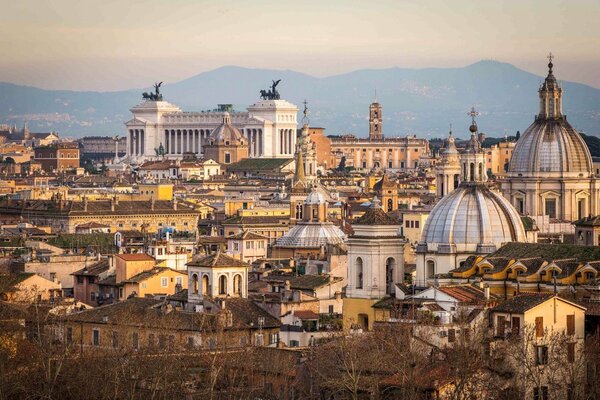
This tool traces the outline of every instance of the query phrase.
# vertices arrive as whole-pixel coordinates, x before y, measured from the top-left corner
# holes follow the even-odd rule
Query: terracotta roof
[[[600,226],[600,216],[590,216],[578,220],[572,223],[575,225],[578,226]]]
[[[228,236],[227,239],[240,240],[247,240],[245,239],[253,240],[268,239],[266,236],[260,235],[250,231],[246,230],[236,235],[234,235]]]
[[[317,320],[319,319],[319,315],[314,312],[310,310],[297,310],[295,311],[294,311],[293,315],[302,320]]]
[[[537,306],[554,297],[554,293],[523,293],[503,302],[491,310],[494,312],[502,312],[522,314],[528,310]]]
[[[438,288],[438,290],[460,301],[460,302],[469,303],[485,301],[486,300],[484,291],[480,289],[474,287],[470,285],[460,285],[458,286],[443,286]]]
[[[242,267],[251,268],[251,265],[242,261],[236,259],[222,253],[219,249],[216,253],[200,258],[191,262],[186,265],[189,267],[209,267],[213,268],[226,267]]]
[[[109,269],[109,261],[106,259],[98,262],[92,265],[83,268],[79,270],[72,273],[71,275],[88,276],[97,276],[102,273]]]
[[[263,279],[266,281],[274,283],[285,283],[285,281],[290,281],[290,286],[292,289],[305,290],[313,290],[330,284],[330,282],[338,282],[343,279],[335,276],[331,281],[329,275],[302,275],[298,276],[282,275],[271,275]]]
[[[188,274],[186,272],[180,271],[165,267],[156,267],[150,270],[142,272],[125,280],[121,281],[121,283],[137,283],[142,282],[154,276],[170,270],[171,271],[184,275]]]
[[[353,223],[355,225],[401,225],[401,222],[387,214],[384,210],[379,207],[369,207],[364,214]]]
[[[91,222],[90,222],[78,225],[74,228],[79,229],[99,228],[109,228],[109,226],[107,225],[101,224],[94,221],[93,221]]]
[[[135,254],[119,254],[115,256],[126,261],[150,261],[150,260],[154,261],[156,260],[152,257],[144,253],[139,253]]]

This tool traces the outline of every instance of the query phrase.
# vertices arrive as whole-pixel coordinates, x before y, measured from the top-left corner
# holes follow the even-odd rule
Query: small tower
[[[382,128],[382,106],[378,102],[376,97],[374,102],[370,104],[369,119],[369,140],[379,140],[383,139]]]
[[[205,297],[211,298],[226,297],[238,297],[247,298],[248,272],[252,265],[233,258],[223,253],[219,250],[215,253],[191,262],[187,264],[188,278],[188,302],[191,304],[202,304]]]
[[[556,79],[553,74],[553,62],[552,64],[553,56],[551,52],[548,56],[549,61],[548,66],[548,74],[543,84],[539,89],[540,107],[540,111],[537,117],[539,119],[555,119],[562,118],[562,89],[558,84]]]
[[[386,296],[394,296],[396,285],[404,282],[404,251],[405,241],[400,235],[401,222],[388,215],[381,207],[379,200],[375,196],[370,207],[352,226],[355,233],[348,238],[348,284],[346,290],[347,297],[344,301],[344,327],[358,326],[364,330],[371,329],[374,321],[374,313],[373,304]]]
[[[456,148],[452,130],[450,130],[445,148],[441,150],[440,160],[436,165],[436,189],[437,197],[440,198],[448,194],[458,187],[460,182],[461,172],[460,155]]]
[[[487,175],[485,159],[485,153],[479,140],[478,129],[475,118],[479,114],[473,107],[468,114],[472,119],[472,123],[469,129],[471,137],[466,147],[461,154],[462,181],[469,182],[483,182],[487,181]]]

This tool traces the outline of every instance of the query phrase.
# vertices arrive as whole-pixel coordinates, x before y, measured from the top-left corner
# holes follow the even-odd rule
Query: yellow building
[[[138,194],[132,196],[131,200],[136,200],[145,201],[153,199],[163,201],[169,201],[173,199],[173,184],[169,184],[159,183],[155,184],[141,183],[138,186]]]
[[[23,272],[15,274],[0,274],[0,299],[4,301],[27,303],[33,303],[39,301],[45,301],[55,298],[62,297],[62,288],[60,283],[49,280],[36,274]]]
[[[142,272],[127,279],[117,283],[119,287],[119,299],[123,300],[130,297],[145,297],[148,295],[156,296],[157,295],[173,295],[180,291],[187,286],[187,273],[184,271],[180,271],[165,267],[155,267],[147,271]]]
[[[486,167],[486,171],[491,171],[493,175],[500,177],[505,176],[516,142],[503,141],[495,145],[494,145],[489,148],[485,149]]]
[[[399,213],[401,213],[403,224],[401,229],[403,237],[405,237],[409,244],[417,244],[420,240],[424,225],[429,215],[429,210],[403,210]]]

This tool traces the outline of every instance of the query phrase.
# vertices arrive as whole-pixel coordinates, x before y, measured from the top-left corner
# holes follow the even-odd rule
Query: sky
[[[205,1],[201,0],[0,0],[0,81],[52,89],[109,91],[145,87],[156,81],[175,82],[224,65],[234,65],[253,68],[289,69],[317,76],[328,76],[365,68],[389,68],[460,67],[485,59],[507,62],[525,70],[541,75],[546,74],[547,52],[555,53],[555,71],[560,71],[560,79],[580,82],[600,88],[600,0],[506,0],[502,1],[440,0],[385,0],[369,1],[339,0],[236,0]]]

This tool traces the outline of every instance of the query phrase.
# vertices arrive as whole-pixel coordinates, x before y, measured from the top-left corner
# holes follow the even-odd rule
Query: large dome
[[[421,252],[445,252],[449,253],[458,252],[487,253],[494,251],[506,243],[515,241],[526,242],[526,235],[520,216],[514,208],[502,195],[491,190],[482,183],[465,183],[446,196],[434,207],[426,221],[419,246]]]
[[[588,148],[583,139],[571,125],[563,117],[555,119],[538,118],[521,136],[514,149],[509,166],[509,175],[518,176],[536,175],[540,173],[549,174],[556,176],[572,176],[576,177],[583,176],[588,177],[592,174],[593,168],[592,159]]]
[[[508,175],[514,177],[540,176],[544,178],[557,177],[592,177],[593,165],[591,155],[583,139],[567,121],[566,117],[562,112],[562,89],[553,74],[552,56],[550,55],[549,69],[547,77],[539,90],[540,110],[533,123],[523,134],[517,142],[510,161]]]

